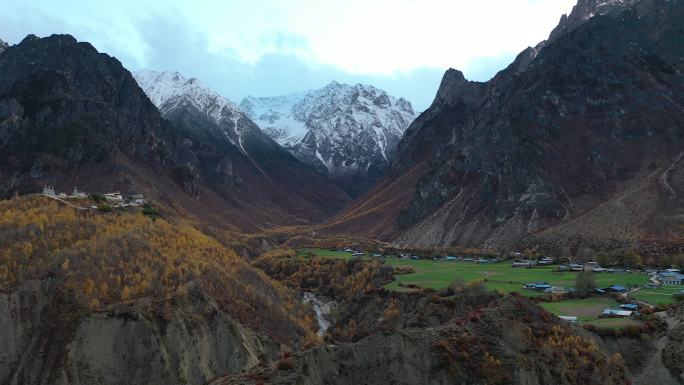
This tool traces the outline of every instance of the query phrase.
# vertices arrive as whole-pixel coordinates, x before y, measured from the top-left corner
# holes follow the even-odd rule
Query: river
[[[331,325],[327,318],[331,314],[332,308],[336,305],[335,301],[325,302],[319,298],[314,294],[306,291],[303,295],[303,303],[310,303],[314,310],[319,328],[318,329],[318,335],[324,335]]]

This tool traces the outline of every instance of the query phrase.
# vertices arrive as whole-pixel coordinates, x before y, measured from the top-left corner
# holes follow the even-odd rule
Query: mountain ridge
[[[289,155],[267,137],[247,118],[238,120],[240,136],[230,134],[232,112],[242,115],[237,109],[220,109],[222,127],[205,114],[195,109],[187,98],[173,98],[176,122],[165,120],[131,75],[116,58],[99,52],[89,43],[79,42],[70,35],[53,35],[43,39],[30,34],[20,43],[5,50],[0,57],[0,139],[3,147],[0,157],[6,166],[0,172],[0,196],[37,192],[45,185],[53,185],[61,191],[70,191],[75,186],[87,192],[121,191],[125,193],[142,193],[166,209],[167,214],[189,216],[217,226],[249,231],[281,224],[304,224],[321,220],[336,211],[349,200],[346,194]],[[310,185],[286,187],[289,183],[300,184],[306,180]],[[255,148],[248,158],[242,150]]]
[[[373,86],[360,84],[348,85],[334,81],[320,89],[280,96],[259,98],[246,97],[239,106],[267,133],[300,160],[314,167],[321,173],[337,183],[353,196],[361,193],[374,181],[378,179],[393,156],[398,142],[415,115],[410,103],[402,98],[396,98]]]

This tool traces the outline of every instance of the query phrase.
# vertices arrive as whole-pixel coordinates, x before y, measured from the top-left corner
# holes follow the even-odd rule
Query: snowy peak
[[[373,125],[386,128],[400,136],[416,116],[410,102],[403,98],[392,97],[385,92],[370,85],[348,85],[333,81],[321,89],[272,97],[247,97],[240,104],[240,108],[266,132],[284,146],[295,146],[312,129],[310,119],[326,119],[330,121],[345,115],[351,115],[355,118],[361,118],[358,122],[363,126]]]
[[[187,81],[178,71],[168,71],[160,72],[149,70],[141,70],[132,74],[140,86],[145,92],[153,103],[158,107],[167,100],[172,97],[183,93],[183,86]]]
[[[135,79],[150,99],[159,109],[162,115],[168,118],[180,110],[191,108],[207,116],[215,125],[219,127],[231,143],[237,146],[246,153],[242,142],[245,133],[258,129],[233,102],[204,85],[196,78],[186,78],[177,71],[168,71],[160,72],[149,70],[143,70],[132,74]]]
[[[199,109],[208,112],[218,120],[222,114],[226,109],[238,115],[240,114],[239,108],[231,101],[205,86],[196,78],[186,79],[183,75],[176,71],[168,71],[160,72],[148,70],[144,70],[133,74],[136,80],[154,104],[161,109],[168,101],[177,101],[181,98],[189,101]]]
[[[320,89],[288,95],[269,97],[246,97],[239,106],[266,133],[301,160],[316,167],[320,172],[334,179],[344,179],[343,186],[351,179],[360,180],[359,186],[381,174],[391,158],[402,135],[415,118],[415,113],[410,103],[406,99],[393,97],[386,92],[373,86],[360,84],[350,85],[333,81]]]

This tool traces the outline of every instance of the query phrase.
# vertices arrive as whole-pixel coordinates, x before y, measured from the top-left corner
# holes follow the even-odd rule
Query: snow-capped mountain
[[[168,71],[160,72],[149,70],[141,70],[132,74],[140,86],[150,99],[158,108],[163,117],[168,117],[179,111],[191,108],[207,116],[222,132],[231,143],[246,153],[243,143],[244,136],[251,131],[259,130],[242,111],[231,101],[205,86],[196,78],[187,78],[175,71]]]
[[[369,85],[358,84],[354,85],[341,84],[334,81],[321,89],[277,97],[246,97],[239,106],[261,129],[302,161],[315,167],[354,195],[362,192],[369,183],[380,176],[394,154],[396,147],[404,132],[416,115],[407,99],[391,97],[384,91]]]
[[[186,78],[177,72],[157,72],[146,70],[134,74],[135,79],[164,118],[174,126],[182,148],[197,159],[196,164],[188,164],[173,170],[171,174],[175,181],[182,184],[189,179],[189,175],[195,175],[220,196],[229,199],[231,211],[226,213],[238,226],[250,226],[257,223],[284,223],[285,219],[293,223],[307,223],[314,220],[318,221],[338,211],[350,198],[341,188],[299,160],[266,134],[244,113],[232,102],[193,78]]]

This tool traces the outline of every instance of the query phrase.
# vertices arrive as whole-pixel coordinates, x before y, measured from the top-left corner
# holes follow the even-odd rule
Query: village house
[[[625,293],[628,291],[626,287],[619,285],[613,285],[605,289],[606,292],[619,293]]]
[[[116,192],[112,193],[107,193],[103,195],[106,200],[108,204],[114,205],[119,204],[124,202],[123,195],[119,192]]]
[[[524,289],[540,291],[544,291],[553,287],[549,284],[545,282],[540,282],[538,283],[529,283],[524,286]]]
[[[669,272],[665,271],[657,275],[657,280],[663,285],[681,285],[684,280],[684,274],[673,272]]]
[[[544,290],[544,292],[554,294],[565,294],[569,292],[569,290],[563,287],[559,286],[554,286]]]
[[[630,310],[607,308],[605,309],[604,309],[601,315],[602,317],[611,318],[626,318],[631,317],[634,312]]]
[[[516,261],[512,262],[511,266],[514,268],[518,267],[522,267],[529,268],[534,266],[537,264],[536,261],[527,260],[524,260],[520,261]]]
[[[144,206],[146,203],[147,202],[143,199],[135,199],[128,203],[132,206]]]
[[[585,271],[585,265],[577,264],[568,264],[566,265],[559,265],[558,268],[559,271],[571,271],[578,272]]]
[[[622,304],[618,307],[620,307],[620,309],[631,311],[636,311],[638,310],[638,306],[637,304],[633,304],[629,303],[627,304]]]
[[[553,263],[553,259],[552,259],[548,257],[542,257],[538,262],[538,264],[543,265],[549,265]]]

